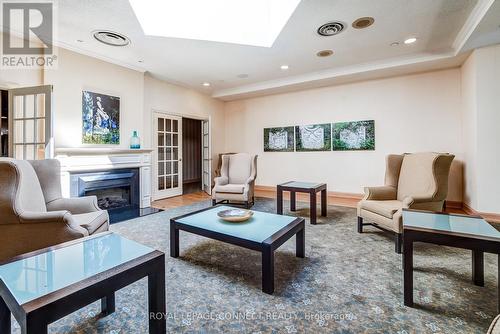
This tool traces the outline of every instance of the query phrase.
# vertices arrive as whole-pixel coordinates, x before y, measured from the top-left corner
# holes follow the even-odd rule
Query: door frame
[[[153,152],[152,159],[153,164],[152,173],[152,185],[157,187],[157,170],[158,166],[157,157],[157,147],[154,147],[155,141],[156,140],[154,131],[155,127],[155,114],[161,114],[167,116],[171,116],[185,118],[189,118],[209,122],[209,150],[210,178],[210,189],[213,177],[213,173],[212,142],[212,115],[202,116],[194,114],[190,114],[173,112],[161,109],[151,108],[151,141],[153,148],[156,152]],[[200,155],[202,160],[202,174],[203,172],[203,156],[201,151]],[[155,198],[153,190],[153,200],[159,200],[165,198]],[[203,179],[202,181],[202,187],[203,185]],[[179,181],[182,183],[182,180]]]

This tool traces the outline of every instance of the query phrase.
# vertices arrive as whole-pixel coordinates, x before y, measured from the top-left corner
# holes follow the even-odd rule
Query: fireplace
[[[108,210],[110,218],[110,223],[115,223],[126,220],[147,215],[161,211],[161,210],[149,207],[145,208],[140,208],[140,193],[139,168],[131,168],[129,169],[113,169],[105,171],[73,172],[70,173],[70,193],[71,197],[96,196],[98,201],[98,206],[104,210]]]
[[[104,210],[112,210],[130,207],[139,207],[139,180],[137,167],[130,169],[119,169],[107,171],[101,171],[77,173],[71,173],[70,180],[70,188],[71,196],[76,197],[96,195],[99,207]]]

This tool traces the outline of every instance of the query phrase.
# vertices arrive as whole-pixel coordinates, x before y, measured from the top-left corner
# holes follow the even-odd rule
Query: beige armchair
[[[57,160],[26,161],[3,158],[0,161],[0,260],[1,262],[17,255],[108,230],[109,226],[108,212],[98,209],[96,196],[66,199],[61,197],[60,166]]]
[[[215,183],[212,193],[212,200],[214,206],[219,203],[235,201],[244,204],[247,209],[254,204],[254,185],[257,174],[257,156],[244,153],[236,153],[238,154],[224,155],[222,157],[221,176],[214,179]]]
[[[395,248],[397,253],[401,253],[402,235],[402,209],[406,208],[433,211],[442,211],[448,190],[448,179],[450,167],[455,155],[437,153],[413,153],[415,154],[387,155],[386,163],[385,185],[380,187],[365,187],[365,197],[357,205],[358,225],[358,232],[362,233],[364,225],[372,225],[395,233]],[[364,224],[365,219],[370,222]]]

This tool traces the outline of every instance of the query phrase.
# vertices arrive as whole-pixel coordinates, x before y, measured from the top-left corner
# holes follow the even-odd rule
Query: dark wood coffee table
[[[179,231],[182,230],[209,238],[257,251],[262,252],[262,290],[271,295],[274,291],[274,252],[284,243],[295,235],[296,239],[296,257],[305,258],[305,226],[304,219],[255,211],[252,218],[244,222],[232,223],[221,220],[216,214],[220,211],[230,209],[232,207],[217,205],[171,219],[170,224],[170,256],[175,258],[179,257]]]
[[[321,192],[321,216],[327,217],[327,185],[324,183],[316,183],[304,182],[291,181],[277,185],[277,213],[281,215],[283,212],[283,191],[290,191],[290,211],[296,211],[296,192],[308,193],[310,196],[310,220],[311,224],[317,224],[317,205],[316,196],[318,192]]]
[[[11,332],[11,312],[20,325],[22,334],[47,334],[49,324],[95,301],[100,299],[102,313],[107,316],[115,311],[115,291],[120,289],[144,277],[148,277],[149,333],[162,334],[166,333],[165,258],[164,253],[108,232],[72,241],[19,256],[0,266],[0,334],[7,334]]]
[[[416,241],[472,250],[472,280],[475,285],[484,286],[484,252],[498,254],[499,263],[498,268],[498,281],[497,286],[498,312],[500,312],[500,231],[492,225],[479,216],[471,216],[403,209],[403,272],[404,294],[404,305],[413,307],[413,245]]]

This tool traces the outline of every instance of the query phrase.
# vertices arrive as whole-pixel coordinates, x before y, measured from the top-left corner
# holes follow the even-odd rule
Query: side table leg
[[[328,216],[327,215],[327,189],[325,189],[321,191],[321,215],[324,217]]]
[[[411,307],[413,306],[413,242],[407,238],[404,238],[403,243],[403,279],[404,301],[404,305]]]
[[[166,300],[165,277],[165,256],[160,256],[157,261],[157,264],[154,265],[155,269],[152,273],[148,275],[148,285],[149,329],[150,334],[166,334]]]
[[[111,314],[115,312],[115,292],[112,292],[105,297],[101,299],[101,310],[102,314],[106,316]]]
[[[472,253],[472,278],[475,285],[480,286],[484,286],[484,252],[475,250],[473,250]]]
[[[3,299],[0,296],[0,333],[11,333],[11,313],[9,309]]]
[[[30,320],[28,316],[25,325],[21,324],[21,333],[24,334],[48,334],[48,324],[40,322],[39,320]]]
[[[317,198],[316,193],[313,189],[310,193],[310,220],[311,224],[316,224],[317,222]]]
[[[175,258],[179,257],[179,231],[176,227],[176,226],[175,222],[171,220],[170,223],[170,256]]]
[[[305,231],[304,226],[301,230],[296,233],[296,257],[304,258],[305,256]]]
[[[263,244],[262,253],[262,291],[268,294],[273,294],[274,290],[274,252],[270,244]]]
[[[296,211],[296,192],[294,191],[290,191],[290,210],[292,211]]]
[[[283,215],[283,191],[281,187],[279,185],[277,188],[277,214]]]

